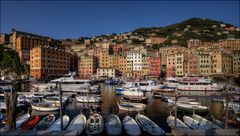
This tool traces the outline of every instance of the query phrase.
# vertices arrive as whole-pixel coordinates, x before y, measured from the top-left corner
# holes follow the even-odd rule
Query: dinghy
[[[60,122],[61,119],[60,118],[54,122],[47,130],[52,131],[61,131],[61,120]],[[63,117],[63,129],[65,129],[69,122],[69,116],[65,115]]]
[[[44,112],[49,111],[55,111],[59,110],[60,106],[59,108],[59,104],[55,103],[48,103],[44,102],[46,103],[32,103],[31,105],[33,110],[42,111],[46,111]]]
[[[105,126],[107,134],[110,135],[120,135],[122,130],[122,125],[120,120],[118,116],[114,114],[112,114],[108,116],[106,120]]]
[[[165,134],[164,130],[157,125],[151,120],[147,117],[141,114],[137,114],[135,118],[136,121],[139,125],[140,126],[144,129],[143,130],[147,132],[152,135],[163,135]]]
[[[168,115],[167,122],[170,128],[171,126],[172,128],[175,127],[175,117],[171,115],[169,117]],[[176,127],[179,128],[187,128],[189,127],[185,125],[182,121],[177,118],[176,123]]]
[[[101,115],[97,113],[93,113],[89,118],[87,121],[86,130],[87,134],[90,135],[98,135],[102,133],[104,127],[104,123],[103,119]]]
[[[86,119],[85,115],[83,115],[82,113],[80,114],[73,119],[70,123],[66,129],[66,130],[70,130],[77,131],[77,135],[80,135],[83,131],[86,125]]]
[[[207,110],[209,110],[207,106],[204,106],[197,102],[187,101],[178,101],[177,104],[177,108],[184,111],[192,113],[193,109],[195,112],[196,113],[204,113],[209,111]]]
[[[21,127],[19,127],[23,130],[29,130],[33,128],[40,120],[40,116],[33,116],[29,118],[29,119],[22,123]]]
[[[130,100],[142,100],[142,99],[144,96],[143,92],[138,88],[128,88],[130,89],[126,89],[126,90],[122,92],[124,98]]]
[[[75,97],[78,102],[87,103],[96,103],[101,102],[101,97],[93,95],[90,95],[82,96],[79,95]]]
[[[34,130],[45,130],[49,128],[53,123],[55,120],[55,115],[53,114],[51,114],[47,116],[42,119],[33,129]]]
[[[193,119],[194,119],[200,122],[200,123],[205,127],[201,129],[211,129],[212,128],[217,129],[221,129],[221,127],[219,127],[219,126],[204,118],[196,114],[193,114]]]
[[[127,134],[127,135],[136,136],[141,135],[141,131],[137,123],[132,117],[128,116],[126,116],[123,121],[123,125],[125,130]]]
[[[188,116],[184,116],[183,119],[185,124],[189,127],[193,129],[199,129],[204,128],[204,126],[203,128],[201,123],[200,125],[200,122]]]
[[[25,114],[16,119],[16,128],[19,128],[22,124],[24,122],[30,118],[30,114],[28,113]]]
[[[119,109],[125,111],[142,111],[146,109],[146,105],[141,103],[137,103],[125,102],[120,102],[122,103],[117,102]]]

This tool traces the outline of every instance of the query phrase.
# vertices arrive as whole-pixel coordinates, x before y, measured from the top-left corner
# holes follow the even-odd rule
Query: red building
[[[150,76],[159,76],[160,74],[160,69],[161,71],[160,66],[161,63],[160,62],[160,57],[150,57],[149,60],[149,72]]]

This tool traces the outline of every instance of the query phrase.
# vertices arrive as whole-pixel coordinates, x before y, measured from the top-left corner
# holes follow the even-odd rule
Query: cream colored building
[[[212,60],[212,73],[215,74],[232,74],[232,56],[230,54],[226,53],[225,53],[222,51],[213,51],[215,52],[211,52]]]
[[[198,61],[197,68],[198,74],[204,75],[208,75],[212,74],[212,55],[211,57],[210,52],[202,50],[196,50],[197,59]]]
[[[233,62],[232,63],[233,65],[233,75],[238,76],[240,76],[240,53],[238,52],[234,52],[232,55],[233,60],[232,58]]]
[[[97,76],[99,76],[111,78],[115,78],[117,75],[118,74],[116,69],[112,68],[97,68]]]

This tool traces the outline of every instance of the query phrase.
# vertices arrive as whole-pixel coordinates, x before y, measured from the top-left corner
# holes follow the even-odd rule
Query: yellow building
[[[78,68],[79,72],[78,72],[80,77],[83,78],[89,78],[91,75],[96,73],[96,60],[95,56],[91,56],[86,55],[82,56],[79,59]]]
[[[232,56],[230,54],[226,53],[225,53],[222,51],[213,51],[215,52],[211,52],[212,60],[212,73],[215,74],[232,74]]]
[[[232,57],[233,59],[231,60],[233,60],[232,62],[233,66],[232,64],[233,68],[233,75],[234,75],[238,77],[240,76],[240,53],[236,51],[236,52],[233,53]]]
[[[108,62],[108,66],[106,67],[111,67],[117,69],[118,69],[118,64],[119,56],[109,55]]]
[[[149,75],[149,57],[142,57],[142,67],[141,74],[141,78],[145,78],[144,77]]]
[[[176,69],[175,74],[177,76],[183,76],[185,74],[184,71],[184,53],[180,51],[176,53],[175,54],[175,66],[176,64],[175,69]]]
[[[198,60],[197,69],[198,72],[196,73],[207,76],[208,75],[212,74],[212,55],[211,57],[210,52],[202,50],[196,50],[197,60]]]

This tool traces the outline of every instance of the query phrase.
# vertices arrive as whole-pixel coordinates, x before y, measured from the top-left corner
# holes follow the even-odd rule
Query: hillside
[[[112,41],[116,43],[124,43],[141,44],[145,44],[145,40],[150,37],[159,37],[168,38],[165,42],[158,45],[155,45],[152,47],[157,49],[160,46],[169,46],[175,44],[181,45],[182,46],[186,46],[187,44],[187,40],[192,39],[200,39],[201,41],[208,42],[215,42],[219,40],[219,39],[234,38],[240,38],[240,33],[239,28],[233,25],[219,21],[209,19],[195,18],[191,18],[184,21],[174,24],[163,27],[147,27],[139,28],[131,32],[127,32],[123,34],[112,34],[106,35],[96,36],[91,40],[94,42],[108,40]]]
[[[162,27],[140,28],[133,31],[133,34],[142,36],[147,37],[149,37],[153,35],[157,37],[165,37],[169,40],[165,41],[164,45],[172,45],[171,41],[174,40],[178,40],[178,44],[185,46],[186,45],[186,41],[190,39],[199,39],[206,42],[215,42],[220,39],[225,39],[230,37],[235,38],[240,38],[240,32],[239,30],[237,31],[235,26],[230,24],[224,23],[224,22],[207,19],[196,18],[192,18],[182,22],[163,27]]]

